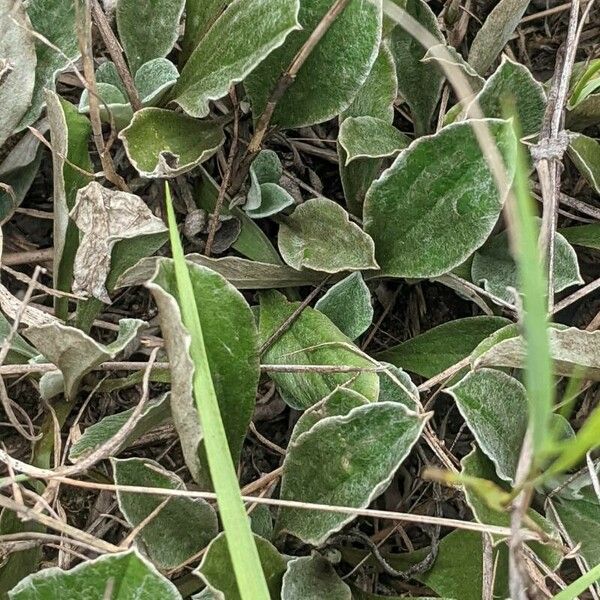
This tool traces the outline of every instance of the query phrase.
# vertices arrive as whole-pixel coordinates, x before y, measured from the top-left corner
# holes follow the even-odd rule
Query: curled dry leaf
[[[162,220],[154,215],[139,196],[125,192],[106,189],[95,181],[78,191],[76,204],[70,215],[83,234],[75,259],[73,288],[76,293],[84,293],[93,296],[106,303],[111,303],[105,285],[106,279],[110,271],[111,251],[117,241],[147,235],[165,232],[166,228]]]

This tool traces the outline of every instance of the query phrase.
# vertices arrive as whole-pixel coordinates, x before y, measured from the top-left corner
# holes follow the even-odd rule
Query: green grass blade
[[[600,579],[600,564],[598,564],[564,589],[552,598],[555,600],[573,600],[588,589],[593,583]]]
[[[218,498],[218,506],[240,595],[243,600],[269,600],[270,596],[240,491],[234,464],[230,453],[209,367],[198,310],[176,223],[169,187],[167,183],[165,189],[168,223],[177,285],[180,298],[180,308],[183,322],[191,336],[190,354],[194,365],[193,389],[203,432],[208,464],[215,491]]]
[[[514,187],[516,198],[514,216],[511,223],[515,257],[519,272],[520,290],[523,296],[523,319],[524,335],[527,347],[525,383],[528,394],[533,451],[535,457],[540,457],[544,449],[550,442],[550,421],[554,400],[554,382],[548,335],[547,280],[538,246],[538,229],[533,201],[530,193],[527,163],[524,154],[523,146],[519,143],[517,149],[517,164]],[[517,139],[521,138],[518,125],[513,125],[517,130]]]

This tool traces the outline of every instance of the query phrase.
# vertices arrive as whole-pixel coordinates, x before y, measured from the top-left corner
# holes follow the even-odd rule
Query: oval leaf
[[[116,7],[116,19],[120,42],[127,56],[131,71],[134,75],[141,66],[153,59],[165,57],[171,50],[179,35],[179,26],[186,0],[147,0],[142,3],[132,0],[118,0]]]
[[[509,247],[508,233],[505,231],[489,239],[483,247],[475,253],[472,263],[471,276],[473,282],[480,284],[489,292],[507,302],[514,302],[514,292],[519,286],[519,279],[517,266],[512,257]],[[561,234],[555,233],[555,252],[553,285],[556,293],[561,291],[571,286],[583,283],[579,270],[577,256],[573,248]]]
[[[282,257],[287,264],[296,269],[307,268],[328,273],[356,270],[378,269],[375,259],[373,240],[357,225],[351,222],[347,212],[338,204],[325,198],[314,198],[305,202],[298,207],[291,216],[284,218],[279,231],[278,244]]]
[[[289,562],[283,580],[283,585],[281,593],[281,600],[352,600],[351,588],[342,581],[329,561],[315,552],[311,556],[297,558]]]
[[[453,397],[462,415],[482,450],[495,464],[497,474],[501,479],[514,482],[520,452],[528,425],[528,404],[525,388],[519,381],[501,371],[492,369],[481,369],[469,373],[456,384],[444,391]]]
[[[233,568],[225,536],[222,532],[211,542],[199,566],[193,573],[199,576],[207,585],[209,590],[220,600],[241,600],[236,581],[232,576]],[[260,560],[270,593],[272,598],[278,598],[280,593],[282,578],[286,568],[286,560],[271,543],[257,535],[253,535],[256,544]]]
[[[181,600],[181,596],[174,585],[136,551],[129,551],[122,553],[105,555],[82,563],[68,571],[55,567],[42,570],[24,579],[9,592],[9,599],[14,600],[38,600],[42,598],[59,598],[63,600],[81,600],[83,594],[87,600],[102,600],[107,598],[107,590],[118,590],[118,600],[138,600],[142,599]]]
[[[117,490],[117,498],[119,509],[133,528],[145,522],[137,537],[137,542],[142,544],[151,560],[162,569],[173,569],[199,553],[218,533],[217,516],[213,507],[204,500],[185,497],[176,497],[165,498],[158,495],[139,493],[130,493]],[[185,490],[185,485],[177,475],[164,469],[155,461],[139,458],[119,459],[111,458],[115,485]],[[167,498],[167,502],[161,509],[157,510]],[[154,515],[150,520],[146,522],[150,515]]]
[[[172,93],[173,100],[188,114],[195,117],[205,117],[209,111],[209,101],[218,99],[225,96],[233,83],[242,81],[271,52],[282,44],[290,32],[300,28],[297,18],[299,7],[299,0],[234,0],[221,15],[197,45],[182,71],[181,75]],[[225,38],[229,43],[222,43]]]
[[[434,135],[418,139],[399,155],[393,164],[369,189],[364,206],[364,226],[375,242],[376,256],[384,274],[392,276],[421,278],[439,276],[461,264],[475,250],[482,245],[491,232],[499,217],[506,193],[499,194],[492,176],[469,121],[447,126]],[[503,120],[484,120],[504,156],[514,156],[516,139]],[[511,165],[509,181],[512,177],[513,170]]]
[[[373,403],[355,408],[346,416],[330,417],[319,421],[307,432],[300,435],[288,449],[283,467],[281,498],[290,500],[360,508],[364,508],[388,486],[395,472],[420,436],[427,418],[410,411],[401,403]],[[323,544],[330,534],[339,530],[355,517],[348,515],[281,507],[276,526],[279,532],[289,533],[313,545]]]
[[[13,132],[28,109],[32,98],[35,80],[36,53],[33,36],[28,32],[29,22],[23,2],[16,3],[12,0],[0,0],[0,59],[0,148]]]
[[[340,128],[338,139],[346,154],[345,166],[357,158],[380,158],[394,155],[409,145],[410,139],[393,126],[383,120],[368,116],[361,117],[349,117],[344,120]]]
[[[324,315],[315,309],[307,307],[286,331],[267,350],[262,357],[265,364],[294,365],[343,365],[373,370],[374,363],[351,344],[349,339]],[[379,384],[376,372],[324,373],[315,372],[299,373],[271,373],[270,376],[277,385],[285,401],[294,408],[305,409],[320,401],[340,385],[345,384],[371,401],[376,401],[379,393]],[[278,292],[273,291],[260,294],[260,335],[262,344],[272,336],[299,306],[298,302],[290,303]]]
[[[377,54],[381,36],[382,17],[381,0],[351,0],[318,43],[302,66],[296,78],[277,105],[271,121],[282,127],[289,128],[310,125],[329,120],[347,108],[366,79]],[[302,30],[291,35],[283,47],[269,56],[247,79],[245,86],[250,96],[255,119],[264,110],[269,96],[278,80],[333,3],[329,0],[302,0],[298,17]]]
[[[497,317],[480,316],[454,320],[435,327],[426,332],[398,345],[377,354],[377,359],[386,361],[409,371],[428,378],[433,377],[470,355],[473,350],[486,338],[500,328],[511,323],[508,319]]]
[[[259,375],[258,343],[255,321],[249,306],[241,294],[221,276],[210,269],[187,262],[193,286],[197,306],[202,308],[199,314],[211,374],[231,453],[235,464],[239,460],[242,444],[253,412]],[[189,355],[189,335],[182,323],[173,262],[167,259],[160,259],[152,280],[146,283],[158,305],[161,328],[170,362],[172,386],[171,407],[174,422],[180,438],[186,463],[194,478],[199,482],[207,483],[208,471],[204,466],[198,453],[198,445],[202,437],[192,393],[193,364]]]
[[[224,142],[224,134],[222,128],[214,121],[201,121],[170,110],[155,108],[146,108],[136,112],[130,125],[118,135],[122,139],[129,159],[142,177],[153,178],[171,178],[183,174],[214,155]]]
[[[327,316],[345,335],[354,340],[367,330],[372,323],[374,311],[371,302],[370,292],[360,273],[355,272],[331,287],[323,297],[315,304],[315,308]]]

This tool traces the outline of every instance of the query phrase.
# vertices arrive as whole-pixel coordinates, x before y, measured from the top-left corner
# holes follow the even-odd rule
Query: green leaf
[[[468,57],[469,64],[481,75],[485,74],[502,50],[514,32],[526,9],[529,4],[529,0],[500,0],[489,14],[483,25],[478,31],[471,45]]]
[[[353,341],[368,329],[372,322],[374,313],[371,301],[370,291],[359,272],[355,272],[331,287],[323,297],[315,304],[315,308],[324,314],[346,335]]]
[[[347,6],[323,36],[302,66],[295,80],[278,103],[271,122],[285,128],[293,128],[327,121],[347,109],[367,78],[377,54],[381,37],[382,15],[381,0],[351,0]],[[332,4],[330,0],[301,0],[298,19],[302,29],[290,35],[283,46],[263,61],[246,80],[245,85],[251,100],[253,112],[255,119],[263,112],[270,94],[281,75],[287,68]]]
[[[559,375],[572,376],[576,373],[578,377],[591,379],[596,381],[600,380],[600,331],[590,332],[572,327],[560,329],[550,327],[548,331],[550,351],[553,362],[554,372]],[[517,368],[524,368],[526,349],[522,337],[518,336],[502,340],[483,353],[474,362],[475,366],[491,366]]]
[[[259,366],[256,325],[248,304],[240,293],[220,275],[204,267],[186,261],[192,283],[195,301],[200,310],[199,315],[207,351],[207,359],[231,454],[235,463],[239,460],[242,444],[253,412],[259,373]],[[181,440],[186,463],[196,481],[206,483],[207,471],[201,467],[203,462],[198,454],[198,445],[202,437],[192,393],[194,366],[189,353],[189,334],[183,324],[180,307],[183,300],[177,287],[173,261],[166,259],[159,259],[154,277],[145,284],[152,294],[159,309],[161,328],[171,365],[172,385],[171,408],[175,425]]]
[[[542,85],[536,81],[527,67],[515,62],[504,56],[500,65],[487,81],[467,109],[466,113],[468,117],[473,115],[473,108],[478,106],[485,117],[494,118],[500,118],[504,116],[503,103],[509,98],[513,98],[516,111],[524,137],[538,133],[541,127],[546,105],[546,96]]]
[[[357,93],[349,107],[341,113],[340,118],[368,116],[383,120],[390,125],[393,121],[394,113],[394,103],[396,99],[398,84],[394,59],[387,42],[382,40],[377,57],[371,68],[367,78]]]
[[[592,223],[592,224],[570,227],[557,229],[558,233],[564,237],[568,242],[572,244],[600,250],[600,223]]]
[[[70,401],[74,399],[83,376],[97,366],[108,360],[113,360],[121,352],[134,343],[139,334],[148,325],[143,321],[136,319],[121,319],[119,323],[119,332],[115,341],[106,345],[99,343],[78,329],[55,322],[46,325],[36,326],[31,326],[25,330],[24,334],[38,350],[42,354],[60,370],[64,383],[64,390],[66,398]],[[55,377],[52,372],[43,376],[40,382],[40,390],[45,400],[52,396],[44,396],[43,384],[44,378],[48,381],[48,375]],[[53,390],[58,393],[60,388]]]
[[[280,160],[277,154],[273,151],[267,149],[260,152],[252,163],[250,168],[250,172],[256,179],[259,184],[270,183],[279,183],[280,180],[283,173],[283,168]]]
[[[478,284],[483,284],[484,289],[507,302],[515,302],[514,290],[519,287],[519,277],[517,267],[510,252],[508,233],[505,231],[488,239],[485,245],[474,254],[471,270],[471,279]],[[579,267],[575,251],[562,235],[556,233],[555,238],[554,287],[555,294],[571,286],[584,283],[579,271]]]
[[[240,595],[234,580],[231,576],[232,570],[231,560],[224,534],[219,534],[210,544],[199,567],[193,572],[205,581],[208,587],[215,595],[218,600],[240,600]],[[272,598],[278,598],[281,587],[282,578],[286,568],[286,560],[271,543],[258,535],[254,535],[255,541],[263,570],[267,581],[267,585]]]
[[[241,232],[232,247],[247,258],[265,263],[276,264],[282,264],[281,258],[269,239],[259,226],[241,209],[235,206],[230,209],[223,205],[221,214],[235,216],[241,222]],[[202,177],[196,192],[196,201],[200,207],[209,212],[213,211],[218,197],[219,187],[213,179],[201,167]]]
[[[528,406],[525,388],[519,381],[502,371],[484,368],[469,373],[456,384],[444,391],[453,397],[459,410],[482,450],[494,463],[497,474],[501,479],[514,482],[521,448],[528,425]]]
[[[600,563],[600,506],[594,492],[588,489],[582,500],[568,499],[561,500],[554,505],[562,523],[570,538],[572,547],[581,544],[580,552],[590,567]]]
[[[390,35],[391,50],[395,60],[398,83],[398,91],[410,107],[416,135],[420,136],[430,132],[432,118],[439,100],[444,79],[436,66],[422,62],[426,49],[423,44],[398,24]],[[417,21],[435,37],[441,43],[445,41],[439,27],[436,16],[426,3],[421,0],[406,0],[405,11]]]
[[[22,118],[19,124],[19,129],[23,129],[34,122],[40,114],[46,89],[53,91],[55,87],[55,77],[79,57],[79,50],[76,29],[76,6],[72,0],[30,0],[27,4],[27,11],[33,30],[44,37],[47,41],[35,40],[35,48],[37,59],[35,66],[35,83],[29,109]],[[27,52],[27,45],[17,45],[20,52]],[[28,61],[28,68],[32,69],[33,63]]]
[[[91,181],[85,188],[78,189],[75,206],[69,215],[81,232],[81,238],[77,249],[73,266],[73,291],[94,297],[106,303],[110,303],[106,283],[111,267],[112,250],[117,242],[152,236],[163,236],[167,230],[162,219],[154,215],[145,202],[137,195],[104,187],[95,181]]]
[[[91,173],[93,169],[88,150],[88,144],[91,134],[91,124],[85,116],[78,114],[74,106],[50,90],[46,94],[46,100],[52,147],[54,220],[53,221],[54,267],[53,276],[56,289],[70,293],[73,279],[73,269],[75,257],[79,243],[79,235],[76,225],[69,217],[69,213],[74,207],[78,190],[92,180],[71,165],[75,165]],[[68,301],[63,298],[56,298],[55,303],[58,318],[66,319],[68,312]]]
[[[337,388],[321,401],[305,410],[298,420],[291,434],[289,444],[294,443],[300,435],[308,431],[317,423],[325,418],[336,416],[345,416],[354,408],[368,404],[370,402],[365,397],[350,389],[341,386]]]
[[[445,77],[445,73],[443,67],[453,68],[458,69],[467,80],[471,90],[475,93],[479,92],[483,87],[485,83],[485,79],[475,71],[471,65],[467,62],[463,58],[454,47],[443,44],[430,47],[422,60],[423,63],[430,63],[436,65]]]
[[[600,143],[591,137],[576,133],[571,133],[568,151],[569,156],[585,179],[596,192],[600,195]]]
[[[214,22],[231,2],[233,0],[186,0],[185,11],[186,15],[185,20],[185,29],[182,44],[183,50],[180,64],[186,60],[192,52],[198,43],[210,29]]]
[[[383,362],[379,364],[387,370],[379,372],[380,388],[378,402],[398,402],[403,404],[411,410],[415,410],[419,402],[419,392],[417,387],[412,381],[408,374],[403,371],[402,369],[388,363]]]
[[[130,123],[133,116],[133,111],[123,91],[111,83],[105,83],[99,82],[97,85],[97,92],[100,103],[100,116],[103,122],[113,124],[117,130],[121,130]],[[79,112],[85,114],[89,114],[90,110],[89,103],[89,95],[88,90],[83,90],[78,107]]]
[[[265,289],[295,287],[319,283],[323,278],[322,274],[307,270],[298,271],[287,266],[253,261],[234,256],[228,256],[221,258],[208,257],[204,255],[192,253],[185,256],[187,261],[206,267],[218,273],[239,289]],[[123,274],[118,281],[117,287],[128,287],[142,284],[150,278],[155,270],[158,257],[151,257],[142,260],[136,265]]]
[[[22,580],[9,594],[10,600],[36,600],[43,599],[80,600],[84,594],[87,600],[105,600],[107,588],[118,595],[112,596],[121,600],[181,600],[181,596],[174,585],[158,572],[156,568],[136,551],[128,551],[122,553],[105,555],[82,563],[68,571],[55,567],[42,570]]]
[[[150,0],[141,4],[135,0],[119,0],[116,9],[116,21],[120,41],[127,56],[131,71],[135,74],[141,66],[153,59],[165,57],[172,49],[179,35],[179,26],[186,0]]]
[[[74,462],[88,455],[117,434],[128,420],[135,409],[131,408],[127,410],[107,416],[86,428],[82,435],[71,445],[68,456],[70,461]],[[136,440],[166,420],[170,414],[170,394],[167,393],[155,400],[151,401],[144,407],[134,428],[118,448],[114,450],[114,455],[125,449]]]
[[[161,511],[155,512],[166,499],[158,495],[117,491],[117,499],[120,511],[132,527],[136,527],[142,523],[153,513],[152,519],[143,526],[137,537],[137,543],[141,543],[150,559],[160,568],[165,570],[177,567],[200,552],[218,533],[217,515],[211,505],[204,500],[185,497],[171,497]],[[155,461],[139,458],[119,459],[111,458],[115,485],[138,486],[176,490],[185,490],[185,485],[177,475],[164,469]]]
[[[328,417],[318,422],[308,432],[301,434],[289,448],[284,461],[281,488],[281,499],[364,508],[387,488],[395,472],[420,436],[427,418],[410,411],[402,404],[387,402],[383,403],[373,403],[355,408],[345,416]],[[354,519],[352,515],[311,511],[281,507],[276,524],[277,531],[289,533],[312,545],[321,545],[332,534]]]
[[[173,259],[171,263],[179,300],[181,319],[179,342],[188,346],[194,370],[192,384],[198,412],[198,424],[206,433],[204,440],[209,474],[213,482],[236,582],[242,600],[269,600],[269,591],[242,498],[234,462],[222,416],[215,385],[227,385],[229,381],[221,382],[213,377],[211,360],[208,355],[199,307],[205,320],[213,316],[205,311],[206,306],[197,302],[198,291],[203,292],[192,280],[189,266],[185,261],[182,244],[179,238],[173,205],[168,184],[165,188],[167,214]],[[207,270],[200,276],[199,267],[194,267],[196,284],[203,279],[208,282],[209,302],[214,302],[220,294],[229,305],[225,311],[226,318],[233,312],[236,324],[225,323],[224,331],[238,330],[241,334],[252,338],[249,344],[242,342],[242,348],[253,345],[256,341],[253,316],[251,311],[243,298],[227,288],[228,284],[217,275]],[[254,363],[258,372],[258,353],[251,347],[251,354],[239,357],[245,360],[252,379],[255,395]],[[233,354],[230,347],[224,345],[218,335],[214,341],[209,339],[211,353],[215,352],[215,347],[224,346],[229,355]],[[181,351],[171,349],[171,356],[181,357]],[[251,326],[245,326],[246,314],[250,315]],[[167,294],[156,293],[156,298],[164,300]],[[220,307],[215,306],[214,314],[219,314]],[[239,377],[240,372],[234,372],[232,379]]]
[[[568,109],[566,115],[566,126],[572,130],[583,130],[600,122],[600,93],[592,94],[573,107]]]
[[[39,570],[39,564],[42,557],[42,546],[36,546],[21,551],[11,552],[2,562],[0,569],[0,598],[4,600],[8,599],[8,592],[23,579],[29,575]],[[16,513],[5,508],[0,514],[0,535],[6,535],[18,533],[38,533],[44,531],[44,527],[33,521],[22,521]]]
[[[172,62],[165,58],[155,58],[142,65],[135,74],[134,83],[138,91],[143,106],[154,106],[162,99],[165,94],[175,83],[179,76],[178,70]]]
[[[209,101],[218,99],[226,95],[232,84],[244,80],[249,73],[274,50],[282,45],[289,33],[299,28],[298,20],[299,0],[280,0],[276,3],[266,0],[234,0],[216,21],[205,36],[200,40],[184,67],[172,93],[173,100],[188,114],[195,117],[206,117],[209,112]],[[225,37],[232,43],[223,44]]]
[[[483,596],[483,566],[484,562],[482,537],[479,533],[463,530],[455,530],[441,540],[439,546],[438,555],[431,569],[415,577],[438,594],[459,600],[480,600]],[[498,598],[508,597],[508,554],[504,545],[493,549],[492,557],[495,575],[494,588],[494,596]]]
[[[282,187],[274,183],[265,183],[260,186],[260,203],[258,207],[254,209],[248,209],[244,207],[247,215],[254,219],[263,218],[277,214],[287,207],[295,204],[294,198]]]
[[[457,319],[433,328],[426,332],[398,345],[377,354],[376,359],[387,361],[397,366],[427,378],[431,378],[465,358],[485,339],[491,334],[503,326],[508,325],[510,321],[501,317],[480,316]]]
[[[374,367],[374,363],[351,344],[349,339],[324,315],[315,309],[306,307],[292,325],[266,350],[262,357],[264,364],[319,365],[345,365],[369,369]],[[376,401],[379,393],[379,384],[377,374],[373,372],[353,373],[325,373],[312,372],[303,374],[291,373],[271,373],[270,377],[277,385],[285,401],[294,408],[306,409],[322,399],[339,386],[343,384],[366,397],[369,401]],[[260,335],[261,343],[265,343],[298,307],[298,302],[288,302],[282,294],[271,290],[260,294]]]
[[[0,56],[0,148],[14,131],[29,107],[34,90],[35,79],[36,51],[34,44],[34,38],[28,33],[29,21],[23,3],[15,3],[11,0],[0,0]]]
[[[338,204],[325,198],[313,198],[298,206],[292,215],[283,219],[279,229],[278,242],[280,252],[285,262],[296,269],[307,268],[328,273],[337,273],[343,271],[377,269],[378,265],[375,260],[373,240],[357,225],[350,221],[348,213]]]
[[[352,594],[350,589],[337,574],[330,562],[317,553],[313,553],[312,555],[293,559],[288,564],[283,580],[281,595],[281,600],[352,600]]]
[[[135,114],[129,126],[118,134],[123,141],[128,158],[142,177],[151,178],[175,177],[189,171],[215,154],[224,142],[224,134],[222,129],[215,121],[201,121],[174,111],[156,108],[144,108]]]
[[[358,92],[350,106],[341,114],[340,118],[368,116],[384,120],[391,125],[393,120],[394,110],[393,106],[397,95],[397,82],[395,64],[387,43],[382,43],[377,57],[367,79]],[[364,197],[369,187],[379,172],[382,162],[381,160],[358,159],[346,167],[346,153],[342,146],[338,143],[337,147],[339,159],[340,175],[347,207],[350,212],[357,216],[361,216]]]
[[[468,121],[447,126],[434,135],[418,139],[399,155],[391,167],[368,190],[364,208],[364,226],[375,242],[377,260],[385,275],[400,277],[434,277],[446,273],[459,265],[486,240],[498,220],[507,190],[500,194],[471,127]],[[516,140],[513,133],[506,128],[504,121],[488,119],[484,121],[502,153],[507,157],[514,156]],[[508,175],[510,180],[514,171],[511,164]]]
[[[250,514],[252,532],[256,535],[261,537],[267,540],[271,540],[273,535],[273,518],[270,506],[262,504],[263,505],[256,505]]]
[[[477,478],[491,482],[502,490],[508,490],[508,486],[501,483],[497,478],[493,463],[478,449],[475,449],[461,460],[462,474],[468,477]],[[464,492],[468,504],[478,522],[501,526],[510,527],[510,517],[509,510],[501,511],[489,507],[481,496],[470,486],[465,486]],[[558,567],[563,557],[561,551],[549,544],[542,544],[538,542],[528,542],[532,550],[553,570]],[[529,519],[531,525],[541,529],[552,541],[557,542],[560,536],[554,525],[537,512],[530,508],[526,513],[525,525]]]
[[[395,155],[410,144],[410,139],[393,126],[383,120],[368,116],[361,117],[349,117],[344,120],[340,128],[338,140],[345,152],[345,166],[356,159],[365,158],[381,158]]]
[[[40,354],[17,333],[15,333],[12,338],[9,350],[5,360],[5,364],[22,364],[39,355]],[[1,312],[0,315],[0,344],[3,344],[8,336],[12,328],[12,325]]]
[[[16,208],[20,206],[36,177],[43,155],[44,148],[40,141],[32,132],[28,131],[24,134],[0,163],[0,182],[10,187],[12,194],[7,192],[4,188],[0,186],[0,224],[7,222],[13,215]],[[46,128],[43,122],[37,124],[38,131],[45,133]]]

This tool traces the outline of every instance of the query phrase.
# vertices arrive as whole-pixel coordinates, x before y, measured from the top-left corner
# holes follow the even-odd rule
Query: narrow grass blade
[[[167,213],[182,319],[191,336],[190,353],[194,366],[193,388],[204,438],[210,473],[218,501],[219,510],[240,595],[243,600],[269,600],[270,596],[240,492],[239,485],[226,437],[213,384],[192,285],[178,233],[169,187],[167,183],[165,188]]]
[[[520,291],[523,296],[523,317],[524,335],[527,345],[525,380],[529,404],[529,416],[534,457],[538,457],[551,441],[549,436],[554,397],[554,384],[547,328],[548,324],[547,281],[538,247],[538,229],[535,211],[529,188],[528,170],[523,148],[520,143],[517,148],[517,164],[514,187],[516,200],[511,221],[513,249],[519,273]],[[512,126],[516,128],[517,139],[521,139],[515,117]]]
[[[600,579],[600,564],[598,564],[580,577],[552,598],[555,600],[573,600],[588,589],[593,583]]]

